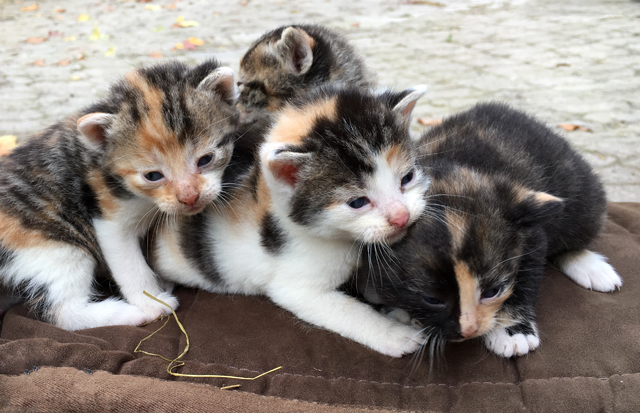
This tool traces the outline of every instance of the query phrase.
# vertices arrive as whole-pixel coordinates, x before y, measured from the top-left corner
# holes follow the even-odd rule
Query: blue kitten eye
[[[351,201],[347,204],[352,208],[357,209],[361,208],[370,202],[367,197],[362,197]]]
[[[213,154],[207,154],[199,159],[197,163],[198,168],[199,167],[203,167],[209,165],[213,160]]]
[[[481,295],[481,299],[486,299],[493,298],[498,295],[502,291],[502,287],[500,286],[496,286],[484,291]]]
[[[426,304],[434,306],[440,306],[444,305],[444,302],[434,297],[429,296],[425,294],[422,294],[422,299]]]
[[[145,179],[146,179],[149,181],[154,182],[158,181],[163,178],[164,178],[164,175],[161,173],[156,171],[152,171],[154,172],[151,172],[144,174]]]
[[[410,182],[411,182],[414,176],[414,171],[412,170],[402,178],[401,182],[401,186],[403,187],[409,183]]]

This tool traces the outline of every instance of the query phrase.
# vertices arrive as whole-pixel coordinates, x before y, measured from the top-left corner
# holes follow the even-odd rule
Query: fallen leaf
[[[68,78],[72,81],[77,81],[82,80],[82,76],[78,75],[75,75]]]
[[[21,11],[24,12],[30,12],[39,10],[39,5],[37,4],[31,4],[31,5],[24,7],[21,8]]]
[[[163,56],[160,52],[156,51],[155,51],[150,54],[150,57],[157,59],[158,58],[162,58]]]
[[[414,5],[427,5],[437,7],[443,7],[447,6],[445,4],[433,1],[421,0],[409,0],[405,3],[407,4]]]
[[[109,50],[103,55],[107,57],[111,56],[114,56],[115,54],[115,49],[113,45],[112,44],[109,48]]]
[[[422,125],[425,126],[436,126],[441,124],[442,123],[442,119],[441,118],[437,119],[417,118],[417,122]]]
[[[354,22],[356,23],[352,23],[351,26],[354,27],[359,27],[360,25],[360,23],[358,22]]]
[[[445,39],[446,42],[451,43],[452,41],[452,34],[448,34],[450,35]]]
[[[64,37],[63,40],[65,42],[69,42],[76,41],[77,39],[77,37],[72,35],[70,36]]]
[[[40,37],[30,36],[26,41],[27,43],[32,44],[39,44],[44,42],[48,40],[46,37]]]
[[[560,124],[556,126],[566,131],[573,131],[577,130],[585,132],[593,132],[591,129],[584,126],[573,124]]]
[[[177,6],[173,3],[169,5],[162,5],[161,7],[165,9],[175,9],[176,7]]]
[[[189,37],[187,41],[196,46],[202,46],[205,42],[202,40],[198,38],[194,37]]]
[[[57,13],[62,13],[66,12],[66,9],[65,9],[58,7],[55,9],[56,14]]]
[[[189,27],[195,27],[199,26],[199,23],[195,21],[191,20],[185,20],[183,16],[180,16],[176,18],[176,22],[174,23],[173,27],[178,27],[182,28]]]
[[[77,19],[77,21],[82,22],[86,22],[90,20],[90,17],[86,14],[81,14]]]
[[[49,31],[48,36],[51,37],[55,37],[62,36],[65,34],[57,31]]]
[[[560,63],[556,64],[556,67],[570,67],[571,65],[567,63]]]
[[[157,11],[161,10],[161,6],[157,5],[146,5],[145,8],[146,10]]]
[[[0,156],[5,156],[9,154],[17,145],[17,136],[13,135],[2,135],[4,136],[0,136]]]
[[[46,65],[44,60],[42,59],[37,59],[36,61],[32,63],[34,65],[40,67],[45,67]]]
[[[155,32],[160,32],[165,30],[166,29],[162,26],[159,26],[154,28],[150,31]]]
[[[108,36],[101,34],[96,24],[94,24],[94,26],[92,34],[90,37],[90,40],[98,40],[107,38]]]
[[[69,60],[62,60],[57,63],[58,66],[66,66],[70,64],[72,62]]]
[[[190,40],[187,40],[183,42],[183,46],[185,50],[193,50],[197,49],[197,46],[189,41]]]
[[[175,47],[174,46],[173,50],[183,50],[184,48],[184,44],[180,42],[178,43],[177,43]]]
[[[219,17],[221,13],[218,11],[214,11],[214,13],[213,13],[215,17]]]

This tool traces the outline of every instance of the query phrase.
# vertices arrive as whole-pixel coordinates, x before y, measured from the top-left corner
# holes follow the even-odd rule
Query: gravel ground
[[[72,0],[40,1],[0,0],[0,135],[16,135],[20,141],[66,115],[104,95],[110,80],[131,68],[169,58],[195,63],[213,55],[236,70],[240,56],[259,35],[282,24],[308,22],[327,25],[345,34],[365,58],[381,83],[399,87],[428,83],[431,89],[415,110],[418,117],[435,120],[481,101],[500,100],[532,113],[555,129],[558,124],[573,124],[588,129],[563,133],[603,177],[611,201],[640,201],[640,0],[436,0],[432,1],[244,0],[215,1],[193,0],[118,0],[102,1]],[[415,122],[415,130],[426,128]]]

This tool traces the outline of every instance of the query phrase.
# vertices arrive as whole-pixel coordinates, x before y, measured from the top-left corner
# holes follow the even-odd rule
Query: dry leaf
[[[72,62],[69,60],[62,60],[57,63],[58,66],[66,66],[70,64]]]
[[[187,40],[183,42],[183,46],[185,50],[193,50],[197,49],[197,46],[192,43],[188,40]]]
[[[354,22],[356,23],[352,23],[351,26],[354,27],[360,27],[360,23],[358,22]]]
[[[443,7],[447,6],[445,4],[433,1],[421,0],[409,0],[405,3],[407,4],[414,5],[427,5],[437,7]]]
[[[566,131],[572,131],[579,130],[585,132],[593,132],[592,130],[584,126],[573,124],[560,124],[556,126]]]
[[[90,20],[90,17],[86,14],[81,14],[77,19],[77,21],[82,22],[86,22]]]
[[[108,36],[101,34],[96,24],[94,24],[94,26],[92,34],[89,39],[92,40],[98,40],[107,38]]]
[[[157,11],[161,10],[161,6],[157,5],[146,5],[145,8],[146,10]]]
[[[58,7],[55,9],[56,14],[57,13],[62,13],[66,12],[66,9],[65,9]]]
[[[187,41],[196,46],[202,46],[205,42],[202,40],[198,38],[194,37],[189,37]]]
[[[21,8],[21,11],[24,12],[30,12],[39,10],[39,5],[37,4],[31,4],[31,5],[24,7]]]
[[[554,67],[570,67],[571,65],[567,63],[559,63]]]
[[[77,37],[72,35],[70,36],[64,37],[63,40],[65,42],[69,42],[76,41],[77,39]]]
[[[104,55],[104,56],[108,57],[110,56],[114,56],[115,54],[115,49],[113,45],[111,45],[109,49]]]
[[[26,41],[27,43],[32,44],[39,44],[44,42],[48,40],[46,37],[40,37],[30,36]]]
[[[183,50],[184,48],[184,47],[183,43],[179,42],[180,43],[177,43],[175,47],[173,48],[174,52],[176,50]]]
[[[5,156],[9,154],[17,145],[17,136],[13,135],[2,135],[4,136],[0,136],[0,156]]]
[[[441,124],[442,123],[442,119],[441,118],[437,119],[431,119],[421,118],[417,118],[417,122],[422,125],[425,126],[436,126]]]
[[[169,5],[162,5],[161,7],[164,9],[175,9],[176,7],[175,3],[173,3]]]
[[[37,59],[36,61],[32,63],[34,65],[40,67],[45,67],[46,65],[44,60],[42,59]]]
[[[150,57],[157,59],[158,58],[162,58],[163,56],[160,52],[156,51],[155,51],[150,54]]]
[[[172,27],[178,27],[182,28],[189,27],[195,27],[199,26],[199,23],[195,21],[191,20],[185,20],[183,16],[176,17],[176,21]]]
[[[63,36],[65,34],[57,31],[49,31],[48,36],[51,37]]]

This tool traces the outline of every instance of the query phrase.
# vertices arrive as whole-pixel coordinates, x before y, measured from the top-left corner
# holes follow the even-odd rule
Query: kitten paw
[[[561,271],[576,283],[584,288],[602,292],[610,292],[622,286],[622,279],[611,266],[606,262],[606,258],[599,254],[586,250],[567,253],[558,258],[557,263]]]
[[[406,354],[411,354],[418,350],[423,344],[425,339],[421,331],[409,326],[395,322],[394,322],[387,331],[383,339],[377,341],[373,347],[373,349],[381,353],[392,357],[399,358]]]
[[[504,328],[498,328],[489,332],[483,337],[486,347],[497,355],[507,358],[514,356],[522,356],[539,347],[540,343],[539,337],[534,334],[528,334],[518,333],[511,336]]]
[[[134,304],[143,311],[147,318],[147,321],[151,321],[161,316],[171,314],[171,309],[160,303],[144,295],[136,300]],[[179,306],[178,298],[167,292],[154,293],[149,293],[158,299],[171,306],[175,311]]]

